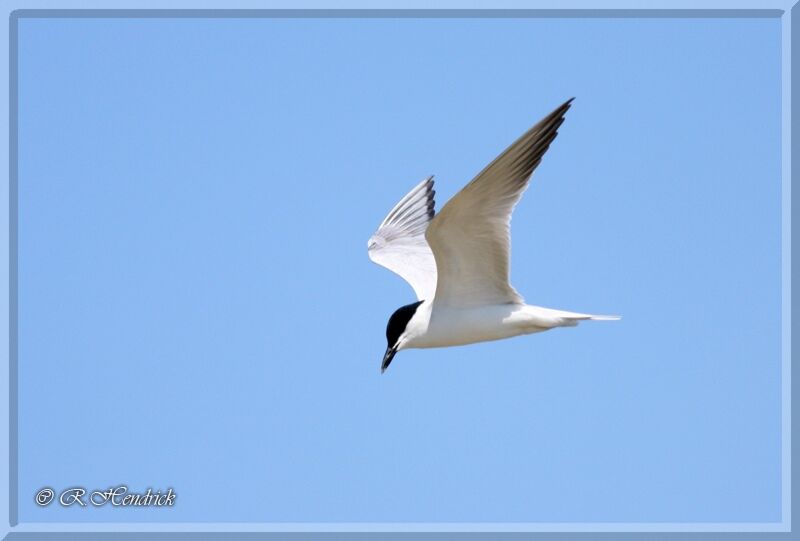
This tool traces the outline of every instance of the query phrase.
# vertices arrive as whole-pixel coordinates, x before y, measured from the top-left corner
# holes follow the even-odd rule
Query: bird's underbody
[[[517,140],[435,214],[433,180],[429,177],[414,188],[392,209],[368,243],[369,256],[375,262],[393,271],[410,283],[417,295],[418,301],[400,308],[392,315],[387,326],[387,348],[381,367],[383,372],[401,349],[445,347],[495,340],[544,331],[557,327],[574,326],[583,320],[601,320],[620,319],[616,316],[599,316],[528,305],[509,283],[510,218],[514,207],[527,187],[530,177],[557,133],[572,100],[568,100]]]

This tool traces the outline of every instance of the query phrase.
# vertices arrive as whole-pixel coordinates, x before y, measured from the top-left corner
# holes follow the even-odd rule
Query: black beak
[[[383,358],[381,369],[381,373],[384,373],[394,357],[397,351],[394,347],[388,347]]]

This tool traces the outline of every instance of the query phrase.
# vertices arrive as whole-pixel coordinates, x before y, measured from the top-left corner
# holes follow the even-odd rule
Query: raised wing
[[[433,254],[425,238],[425,233],[431,220],[434,216],[435,194],[432,175],[420,183],[397,203],[368,242],[368,253],[371,260],[399,275],[411,285],[419,300],[432,299],[436,288],[436,265]]]
[[[460,306],[491,304],[522,303],[523,299],[509,283],[510,225],[512,211],[528,185],[530,177],[554,139],[572,100],[570,99],[544,118],[503,152],[445,205],[427,229],[426,237],[435,257],[439,277],[434,298],[437,304]]]

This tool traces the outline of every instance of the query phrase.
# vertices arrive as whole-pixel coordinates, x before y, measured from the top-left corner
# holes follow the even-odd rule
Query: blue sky
[[[778,19],[22,19],[19,34],[19,496],[21,521],[488,521],[751,522],[780,520],[780,28]],[[394,203],[424,176],[436,174],[439,206],[536,120],[573,95],[575,103],[513,218],[512,282],[530,303],[570,310],[622,314],[623,320],[460,348],[403,351],[381,377],[385,322],[396,308],[415,299],[405,282],[367,260],[366,241]],[[179,498],[173,510],[37,508],[32,497],[41,486],[103,488],[119,483],[138,490],[173,487]]]

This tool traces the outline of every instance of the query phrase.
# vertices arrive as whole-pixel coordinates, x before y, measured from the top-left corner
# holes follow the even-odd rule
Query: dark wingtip
[[[573,101],[574,101],[575,97],[571,97],[554,110],[547,118],[550,118],[554,116],[563,116],[571,107]]]
[[[555,133],[557,129],[563,122],[565,114],[571,107],[572,102],[575,98],[571,97],[555,109],[549,114],[541,120],[522,137],[524,137],[539,130],[543,130],[547,132],[551,131]]]
[[[433,219],[435,215],[435,196],[436,192],[434,189],[434,175],[430,175],[427,180],[427,215],[429,220]]]
[[[562,115],[570,108],[573,101],[574,101],[575,97],[571,97],[555,110],[553,114],[558,113]]]

